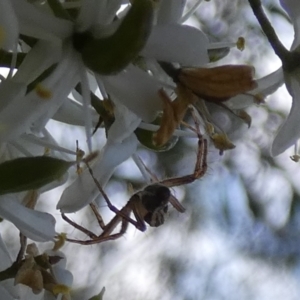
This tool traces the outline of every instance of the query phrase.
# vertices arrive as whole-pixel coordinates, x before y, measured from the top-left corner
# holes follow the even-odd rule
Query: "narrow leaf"
[[[24,157],[11,160],[5,162],[0,165],[0,195],[24,191],[33,189],[37,189],[45,185],[61,178],[68,169],[68,168],[75,163],[51,157],[43,156],[39,156],[35,157]]]
[[[142,50],[146,43],[151,31],[153,19],[153,5],[151,0],[139,0],[133,2],[132,7],[122,21],[115,33],[108,37],[99,39],[96,39],[87,34],[74,36],[74,45],[82,55],[83,60],[86,66],[99,74],[107,75],[117,73],[126,67],[138,54]]]

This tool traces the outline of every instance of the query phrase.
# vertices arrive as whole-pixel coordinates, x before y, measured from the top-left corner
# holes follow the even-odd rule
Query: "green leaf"
[[[117,73],[124,69],[130,62],[134,60],[145,45],[151,31],[153,20],[153,4],[151,0],[135,0],[127,14],[122,21],[115,33],[108,37],[97,39],[86,33],[84,34],[74,36],[74,47],[82,54],[82,58],[86,66],[97,73],[107,75]]]
[[[103,287],[100,293],[88,299],[89,300],[103,300],[103,296],[105,291],[105,287]]]
[[[28,190],[37,189],[47,184],[59,179],[63,176],[70,166],[75,163],[51,157],[45,156],[38,156],[36,157],[24,157],[11,160],[5,162],[0,165],[0,195],[11,193],[19,192]]]
[[[0,274],[0,282],[8,279],[13,278],[15,277],[18,271],[22,265],[23,262],[14,262],[11,266],[6,269],[1,271]]]
[[[208,52],[210,62],[214,62],[218,61],[228,55],[230,51],[230,48],[228,47],[222,47],[224,48],[214,49],[209,49]]]

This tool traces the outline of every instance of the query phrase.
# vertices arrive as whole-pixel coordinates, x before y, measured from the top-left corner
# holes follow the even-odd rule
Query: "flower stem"
[[[260,0],[249,0],[249,3],[261,27],[273,49],[277,56],[281,59],[283,66],[283,68],[287,71],[292,71],[295,67],[294,55],[289,51],[285,48],[279,39],[273,27],[267,17],[264,11]]]

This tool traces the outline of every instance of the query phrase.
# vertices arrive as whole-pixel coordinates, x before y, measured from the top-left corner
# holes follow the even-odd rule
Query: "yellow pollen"
[[[241,51],[243,51],[245,48],[245,38],[243,37],[239,37],[236,43],[237,48]]]
[[[265,96],[261,94],[257,93],[259,94],[255,94],[254,97],[254,103],[256,104],[260,104],[265,103]]]
[[[62,284],[58,284],[54,286],[52,290],[53,294],[55,295],[62,294],[66,295],[69,294],[70,290],[71,289],[67,286]]]
[[[56,251],[63,247],[65,243],[67,236],[67,234],[65,233],[61,233],[56,237],[56,241],[54,243],[53,249],[51,250]]]
[[[44,87],[40,84],[37,84],[35,88],[36,93],[42,98],[45,99],[50,99],[52,96],[52,92],[48,89]]]

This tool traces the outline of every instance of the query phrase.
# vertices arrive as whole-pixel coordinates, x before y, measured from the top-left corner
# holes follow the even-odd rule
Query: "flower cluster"
[[[191,107],[205,136],[220,153],[235,147],[220,124],[213,118],[212,113],[216,107],[232,118],[250,126],[251,118],[244,109],[250,105],[260,103],[263,98],[272,93],[285,81],[293,98],[293,107],[290,115],[274,141],[272,153],[277,155],[296,142],[300,135],[299,125],[296,121],[298,109],[297,91],[299,84],[297,69],[291,72],[279,70],[261,79],[254,80],[254,67],[246,65],[221,65],[213,68],[209,63],[221,60],[233,47],[243,49],[243,39],[239,38],[237,43],[211,43],[203,32],[185,23],[203,1],[198,1],[190,10],[186,10],[186,1],[170,0],[154,1],[150,0],[70,1],[50,0],[46,1],[2,0],[0,4],[0,66],[9,71],[6,76],[1,75],[0,98],[0,217],[12,222],[20,231],[23,236],[39,242],[54,241],[57,236],[54,217],[47,213],[33,210],[40,194],[65,183],[68,177],[68,169],[82,161],[77,152],[60,146],[47,124],[50,119],[75,126],[84,126],[88,150],[95,153],[91,166],[94,176],[103,188],[108,182],[116,167],[134,155],[140,144],[148,147],[154,151],[167,151],[174,145],[169,141],[175,136],[199,137],[199,132],[183,130],[179,127]],[[100,191],[87,169],[82,169],[76,178],[63,192],[56,208],[63,213],[75,212],[92,203]],[[59,283],[70,286],[70,281],[59,280],[51,273],[58,283],[50,288],[41,285],[33,287],[26,277],[29,273],[40,278],[42,272],[34,254],[28,250],[28,256],[20,258],[15,283],[22,283],[32,288],[34,293],[45,289],[54,295],[67,293],[55,292]],[[295,23],[295,42],[292,50],[298,50],[298,17],[293,9],[294,1],[281,1]],[[96,127],[105,131],[107,138],[103,149],[94,149],[92,136]],[[74,155],[74,160],[69,162],[65,154]]]

